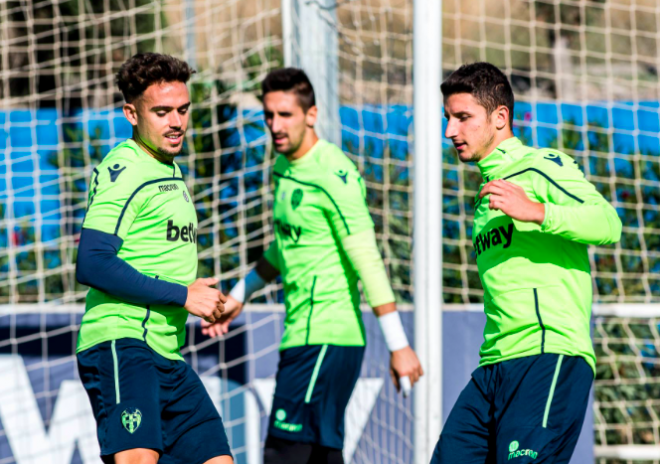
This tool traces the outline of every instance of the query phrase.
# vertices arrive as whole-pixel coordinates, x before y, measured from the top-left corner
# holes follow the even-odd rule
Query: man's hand
[[[487,183],[479,193],[480,200],[486,195],[490,195],[489,202],[489,208],[492,210],[500,210],[508,216],[522,222],[532,222],[541,225],[545,218],[545,208],[543,204],[531,201],[527,196],[523,188],[510,182],[503,180],[495,180]]]
[[[390,372],[392,379],[397,391],[401,391],[400,378],[405,376],[409,377],[412,387],[424,373],[420,363],[415,353],[410,346],[406,347],[391,353],[390,366]]]
[[[227,298],[218,290],[212,287],[216,286],[220,279],[214,278],[200,278],[188,287],[188,296],[184,307],[190,313],[201,318],[206,321],[212,323],[221,318]]]
[[[228,332],[230,323],[241,313],[243,306],[244,305],[230,295],[228,295],[224,307],[224,312],[221,317],[214,322],[213,323],[205,321],[202,322],[202,334],[206,335],[212,338],[222,336]]]

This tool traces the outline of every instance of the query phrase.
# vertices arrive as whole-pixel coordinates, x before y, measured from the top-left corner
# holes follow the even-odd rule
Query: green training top
[[[146,153],[132,140],[127,140],[113,149],[93,172],[89,193],[88,208],[82,227],[116,235],[124,241],[117,256],[145,275],[187,286],[195,280],[197,272],[197,220],[196,211],[177,164],[163,164]],[[143,339],[154,350],[168,359],[182,360],[179,350],[185,340],[185,328],[188,312],[182,307],[159,305],[139,305],[128,303],[93,288],[87,293],[86,308],[79,333],[77,353],[101,342],[123,338]]]
[[[320,139],[309,152],[300,159],[290,162],[282,154],[278,157],[273,170],[275,187],[273,212],[275,239],[265,254],[266,259],[281,272],[284,288],[286,313],[284,333],[280,349],[306,345],[330,344],[344,346],[365,346],[366,338],[360,310],[360,296],[357,285],[358,277],[341,245],[341,240],[349,235],[356,234],[374,227],[365,201],[366,189],[357,168],[338,147]]]
[[[480,366],[526,356],[551,353],[582,357],[595,369],[595,357],[590,336],[590,319],[592,300],[592,285],[587,248],[588,244],[600,245],[614,243],[620,239],[622,224],[615,210],[585,178],[575,161],[566,154],[550,149],[536,149],[525,146],[516,138],[509,138],[477,164],[484,179],[480,189],[490,180],[503,179],[523,187],[528,197],[533,201],[545,204],[545,218],[542,226],[513,220],[502,212],[489,210],[489,196],[476,200],[474,225],[472,235],[480,277],[485,291],[484,302],[487,321],[485,326]]]

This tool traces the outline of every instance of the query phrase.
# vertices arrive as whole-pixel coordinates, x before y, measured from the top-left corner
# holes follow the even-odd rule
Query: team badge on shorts
[[[121,416],[121,420],[122,424],[127,431],[132,434],[138,429],[141,423],[142,418],[142,414],[140,410],[136,408],[130,408],[123,411]]]

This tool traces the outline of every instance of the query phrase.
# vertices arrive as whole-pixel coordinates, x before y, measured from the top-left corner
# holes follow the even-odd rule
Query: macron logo
[[[126,166],[122,167],[121,168],[119,164],[116,164],[112,167],[108,167],[109,175],[110,173],[111,182],[115,182],[120,174],[126,169]]]
[[[172,220],[168,220],[166,237],[167,241],[174,242],[178,241],[179,239],[185,242],[196,243],[197,234],[197,230],[191,222],[187,225],[182,227],[175,226]]]
[[[348,171],[340,170],[339,171],[335,173],[343,182],[345,184],[347,184]]]

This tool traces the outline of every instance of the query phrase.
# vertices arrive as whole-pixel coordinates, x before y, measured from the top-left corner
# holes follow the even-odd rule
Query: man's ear
[[[316,106],[311,106],[308,110],[305,116],[305,121],[307,126],[313,128],[316,123],[318,114],[318,110]]]
[[[123,107],[123,111],[126,118],[132,126],[136,126],[138,124],[138,120],[136,107],[134,104],[130,103],[125,103]]]
[[[509,110],[507,106],[501,105],[494,112],[493,116],[495,119],[495,125],[498,130],[504,129],[509,123]]]

